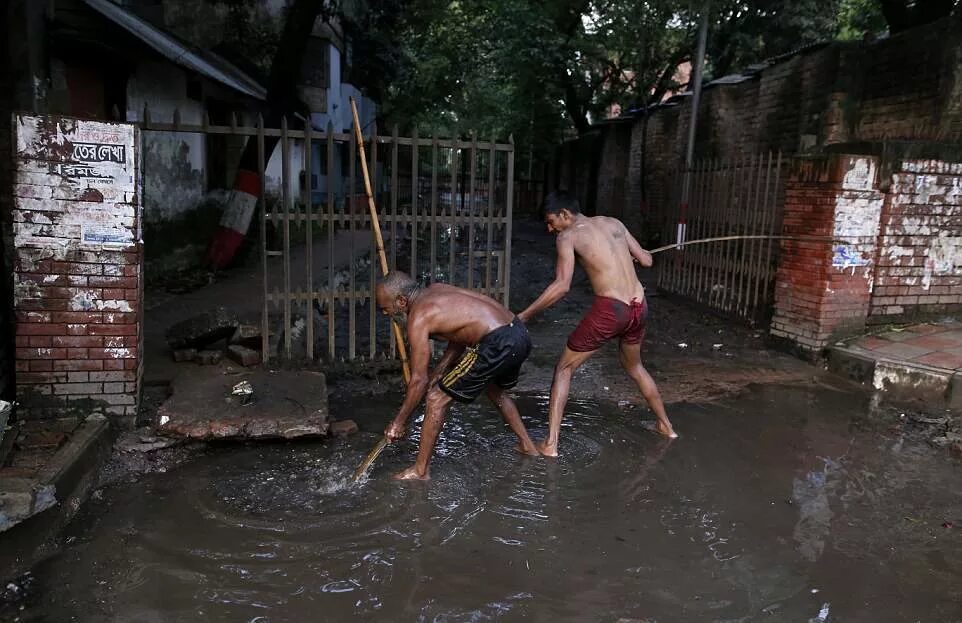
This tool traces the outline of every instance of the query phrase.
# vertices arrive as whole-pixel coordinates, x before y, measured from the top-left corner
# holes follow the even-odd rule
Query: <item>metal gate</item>
[[[662,235],[665,242],[676,241],[679,229],[684,229],[684,240],[731,236],[759,236],[774,235],[780,232],[784,195],[781,154],[767,153],[729,161],[707,160],[696,163],[688,173],[690,190],[687,210],[681,207],[682,191],[686,173],[683,168],[670,173],[671,196],[667,208],[662,210]],[[747,239],[690,245],[671,252],[659,265],[658,286],[664,290],[690,298],[711,308],[743,319],[753,326],[767,322],[773,295],[773,284],[779,247],[777,240]]]
[[[389,320],[376,309],[373,294],[379,270],[353,127],[347,132],[336,132],[330,124],[321,132],[307,124],[292,130],[285,119],[279,128],[265,128],[260,120],[252,125],[184,125],[175,115],[172,123],[156,122],[145,110],[144,130],[242,137],[256,142],[261,187],[255,215],[262,265],[261,334],[264,361],[274,358],[338,361],[365,361],[396,356]],[[443,282],[479,291],[507,303],[510,285],[511,229],[514,192],[514,144],[491,140],[402,137],[396,129],[389,135],[379,135],[373,125],[364,139],[371,179],[390,268],[406,271],[424,283]],[[272,139],[278,140],[272,155],[264,146]]]

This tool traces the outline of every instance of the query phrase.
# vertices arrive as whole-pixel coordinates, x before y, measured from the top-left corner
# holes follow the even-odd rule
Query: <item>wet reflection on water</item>
[[[515,439],[487,403],[456,408],[442,432],[429,483],[394,483],[388,475],[413,461],[417,438],[387,450],[362,484],[350,483],[351,471],[374,442],[396,404],[358,404],[350,414],[369,432],[320,444],[285,444],[218,449],[175,470],[111,489],[76,520],[66,552],[37,569],[40,596],[26,608],[24,620],[135,621],[303,621],[312,620],[439,621],[527,620],[574,621],[646,618],[650,621],[809,621],[954,620],[962,614],[957,598],[962,575],[962,535],[940,527],[945,519],[962,520],[962,492],[945,484],[959,481],[959,466],[941,453],[849,425],[865,411],[863,398],[799,388],[766,388],[724,406],[678,407],[671,414],[683,438],[671,443],[647,431],[641,409],[572,401],[562,437],[560,460],[531,459],[514,453]],[[535,437],[543,435],[544,397],[521,397],[518,402]]]

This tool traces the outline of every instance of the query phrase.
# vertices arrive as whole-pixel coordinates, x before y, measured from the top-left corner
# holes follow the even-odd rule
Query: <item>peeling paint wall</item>
[[[147,224],[176,220],[195,208],[204,200],[206,193],[205,165],[206,161],[205,138],[202,134],[178,132],[150,132],[143,135],[144,219]],[[128,105],[127,122],[141,122],[145,105],[147,105],[153,118],[171,120],[176,109],[182,122],[189,125],[203,123],[204,108],[202,102],[187,98],[187,76],[183,70],[171,64],[142,62],[128,81],[127,92]]]
[[[136,416],[140,377],[142,265],[138,131],[133,125],[94,122],[62,117],[17,115],[13,123],[16,142],[13,220],[14,248],[14,304],[16,320],[17,397],[26,418],[55,417],[76,410],[85,414],[99,412],[128,423]]]
[[[879,236],[878,272],[872,298],[871,321],[887,322],[921,316],[962,311],[962,164],[933,160],[905,160],[893,176],[884,208]]]

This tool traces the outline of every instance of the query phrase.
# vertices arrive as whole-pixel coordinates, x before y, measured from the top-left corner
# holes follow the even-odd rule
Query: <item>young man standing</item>
[[[645,268],[652,265],[652,255],[644,250],[619,220],[607,217],[588,217],[581,214],[577,200],[566,192],[556,191],[548,196],[545,203],[545,219],[549,231],[557,234],[557,262],[555,279],[534,302],[518,315],[524,323],[562,298],[570,288],[576,256],[589,277],[595,296],[593,305],[569,338],[554,373],[549,405],[549,435],[538,447],[545,456],[557,456],[560,427],[573,372],[606,342],[617,337],[619,341],[621,363],[656,415],[658,432],[670,438],[677,437],[668,418],[656,384],[641,363],[640,350],[645,331],[647,308],[643,287],[636,276],[633,260]]]

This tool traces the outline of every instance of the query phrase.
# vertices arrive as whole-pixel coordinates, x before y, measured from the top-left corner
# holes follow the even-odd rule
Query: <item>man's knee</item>
[[[426,397],[426,408],[430,411],[440,410],[447,406],[451,401],[450,396],[440,389],[439,385],[435,385],[430,388]]]
[[[622,363],[625,371],[629,377],[636,381],[642,381],[645,374],[644,368],[638,362],[628,361],[623,359]]]
[[[580,364],[574,357],[569,357],[566,352],[559,360],[555,367],[555,375],[562,374],[570,375]]]

